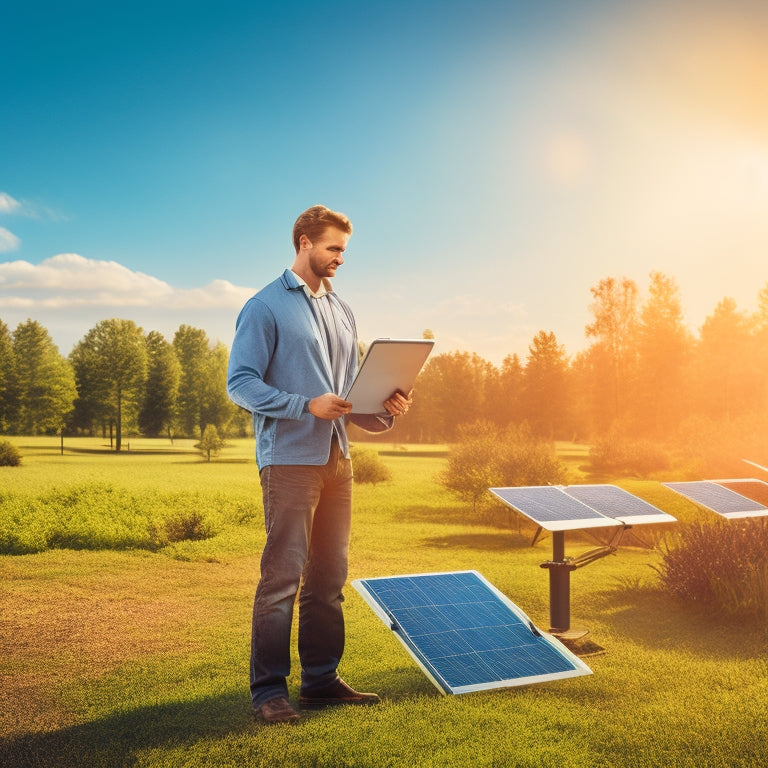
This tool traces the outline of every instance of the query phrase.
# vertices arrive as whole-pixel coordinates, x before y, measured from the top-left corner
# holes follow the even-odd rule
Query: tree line
[[[594,440],[613,431],[659,441],[701,434],[703,424],[736,424],[753,433],[768,417],[768,283],[758,294],[758,310],[753,313],[741,312],[733,299],[723,298],[695,334],[687,326],[676,281],[660,272],[652,272],[644,301],[634,280],[607,276],[591,288],[590,321],[584,330],[589,346],[570,357],[553,332],[541,330],[533,337],[524,360],[512,353],[498,366],[471,352],[451,352],[431,356],[417,381],[414,404],[409,413],[379,439],[403,442],[455,442],[463,425],[485,420],[502,429],[523,423],[533,436],[543,439]],[[96,324],[64,359],[44,327],[30,319],[11,332],[0,319],[0,434],[112,434],[120,451],[122,434],[200,437],[209,423],[225,436],[250,434],[250,416],[230,402],[226,394],[227,347],[221,343],[212,344],[203,330],[182,324],[170,342],[156,331],[145,332],[130,320],[110,319]]]
[[[0,319],[0,434],[101,434],[109,437],[117,451],[121,450],[123,434],[140,434],[151,437],[201,436],[206,426],[212,424],[222,433],[246,433],[249,417],[230,401],[226,394],[227,348],[221,343],[212,344],[204,330],[181,324],[170,343],[157,330],[146,333],[131,320],[109,319],[98,323],[75,345],[68,358],[62,357],[46,328],[33,319],[22,323],[11,333],[5,323]]]
[[[591,288],[590,321],[584,331],[589,346],[570,357],[553,332],[541,330],[533,337],[524,360],[512,353],[497,367],[473,352],[455,352],[431,356],[416,383],[414,403],[407,417],[381,439],[405,442],[455,442],[464,425],[484,421],[500,429],[524,424],[535,438],[593,441],[613,432],[657,442],[693,443],[704,433],[724,439],[734,431],[753,437],[768,418],[768,284],[758,292],[758,310],[753,313],[741,312],[732,298],[723,298],[695,334],[687,325],[676,281],[661,272],[652,272],[644,301],[637,284],[629,278],[605,277]]]

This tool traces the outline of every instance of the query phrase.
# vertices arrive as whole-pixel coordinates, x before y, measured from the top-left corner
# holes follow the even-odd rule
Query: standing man
[[[357,332],[351,309],[334,293],[330,281],[341,264],[353,228],[347,216],[316,205],[298,216],[292,234],[296,255],[293,266],[251,298],[239,314],[229,362],[228,391],[232,400],[253,413],[257,458],[263,497],[267,537],[261,560],[261,573],[253,608],[250,682],[253,710],[270,723],[298,721],[299,715],[289,703],[286,679],[289,672],[291,628],[295,597],[299,593],[298,649],[302,670],[300,701],[303,706],[377,703],[378,695],[354,691],[336,672],[344,648],[343,587],[346,580],[351,515],[352,473],[345,423],[349,420],[369,431],[378,432],[391,428],[395,416],[406,413],[411,400],[396,392],[384,404],[389,417],[350,415],[352,405],[343,398],[358,368]]]

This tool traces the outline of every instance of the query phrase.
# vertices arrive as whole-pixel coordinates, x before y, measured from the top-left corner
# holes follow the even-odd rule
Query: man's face
[[[312,242],[308,252],[310,268],[315,275],[320,278],[326,277],[330,278],[334,277],[338,267],[344,263],[343,254],[346,249],[350,235],[336,228],[332,227],[325,230],[323,234]]]

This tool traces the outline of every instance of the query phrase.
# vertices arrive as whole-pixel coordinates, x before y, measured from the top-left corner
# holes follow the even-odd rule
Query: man
[[[290,639],[294,600],[299,592],[299,654],[302,670],[300,704],[310,707],[334,704],[365,704],[379,702],[378,695],[356,692],[339,677],[337,669],[344,648],[343,587],[347,577],[347,560],[351,518],[352,473],[346,427],[348,420],[374,433],[391,428],[395,416],[407,413],[411,400],[396,392],[384,404],[389,417],[351,415],[351,404],[343,398],[356,372],[358,351],[355,322],[350,308],[333,292],[330,279],[341,264],[353,227],[346,216],[316,205],[300,215],[293,228],[294,266],[250,299],[239,314],[229,362],[228,391],[232,400],[253,413],[257,458],[263,495],[267,538],[261,561],[261,574],[254,601],[250,674],[253,711],[270,723],[298,721],[299,715],[289,703],[286,680],[290,665]]]

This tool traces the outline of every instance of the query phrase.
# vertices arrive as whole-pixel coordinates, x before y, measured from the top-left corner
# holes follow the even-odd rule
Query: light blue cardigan
[[[334,390],[329,360],[320,336],[321,332],[304,290],[288,268],[280,277],[262,289],[246,303],[239,315],[229,359],[227,390],[232,401],[253,413],[256,440],[256,457],[259,469],[272,464],[303,465],[325,465],[329,457],[333,422],[313,416],[307,409],[311,399]],[[346,418],[370,432],[379,432],[391,428],[393,420],[364,415]],[[348,391],[358,366],[356,343],[347,363],[344,391]],[[357,339],[354,317],[347,304],[335,296],[343,310],[342,320]],[[335,421],[344,455],[349,456],[344,417]]]

